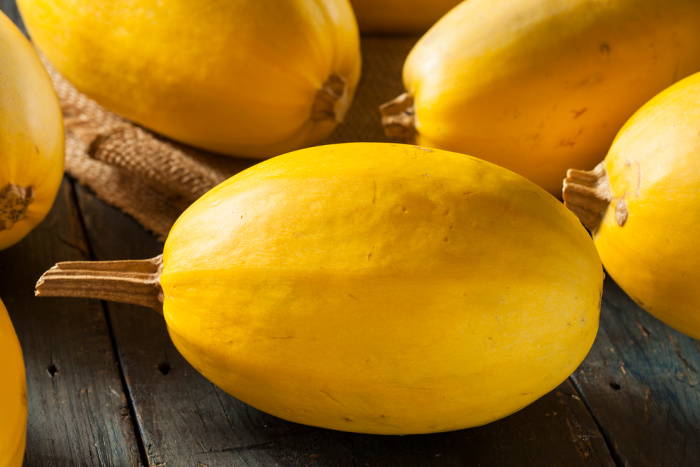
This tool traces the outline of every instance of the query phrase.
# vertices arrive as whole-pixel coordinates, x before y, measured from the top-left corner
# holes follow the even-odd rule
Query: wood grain
[[[0,252],[0,293],[16,329],[24,354],[27,377],[29,411],[28,416],[28,434],[25,466],[113,466],[141,465],[136,438],[103,308],[99,302],[59,299],[40,299],[34,296],[34,285],[39,275],[59,259],[85,259],[88,248],[83,237],[70,185],[64,182],[54,207],[47,218],[28,236],[16,245]]]
[[[657,320],[640,308],[611,280],[606,279],[601,317],[601,328],[592,351],[573,377],[605,435],[615,447],[618,462],[623,465],[666,466],[700,465],[700,374],[700,351],[697,341],[674,330]]]

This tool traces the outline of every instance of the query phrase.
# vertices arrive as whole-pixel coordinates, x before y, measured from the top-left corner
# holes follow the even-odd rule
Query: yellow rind
[[[0,250],[10,247],[20,241],[43,220],[51,208],[63,178],[64,162],[64,133],[62,115],[51,81],[31,44],[9,18],[0,12],[0,104],[0,193],[9,185],[15,185],[23,189],[32,188],[33,199],[27,208],[26,216],[7,229],[0,230]]]
[[[183,355],[201,373],[230,394],[266,412],[295,422],[347,431],[390,434],[440,432],[488,423],[518,410],[555,388],[575,370],[590,349],[597,331],[603,272],[593,241],[575,217],[560,202],[524,178],[489,163],[460,154],[405,145],[358,143],[309,148],[271,159],[245,171],[212,190],[188,209],[175,224],[165,244],[163,276],[164,314],[172,340]]]
[[[461,152],[483,158],[521,174],[556,196],[561,195],[561,184],[568,168],[591,169],[604,158],[616,134],[628,118],[650,98],[676,81],[700,69],[700,3],[695,0],[620,0],[612,2],[581,0],[468,0],[455,7],[421,38],[407,58],[403,72],[404,87],[414,97],[416,144]]]
[[[605,160],[605,166],[613,198],[594,237],[603,263],[610,276],[643,308],[665,323],[697,339],[700,335],[700,253],[697,240],[700,233],[700,74],[694,74],[660,93],[639,109],[617,136]],[[621,227],[615,216],[623,203],[627,213],[626,220]]]
[[[346,93],[337,110],[340,118],[352,101],[360,73],[359,36],[354,16],[347,0],[298,0],[200,1],[194,9],[190,1],[124,0],[108,2],[85,0],[18,0],[17,4],[33,41],[55,67],[80,91],[110,110],[159,134],[202,149],[237,156],[265,158],[319,142],[331,133],[341,119],[313,120],[311,116],[316,93],[333,74],[345,79]]]
[[[27,403],[26,380],[24,362],[20,345],[4,304],[0,300],[0,372],[3,376],[3,383],[0,387],[0,412],[2,416],[2,423],[0,423],[0,467],[22,467],[26,441],[27,411]]]

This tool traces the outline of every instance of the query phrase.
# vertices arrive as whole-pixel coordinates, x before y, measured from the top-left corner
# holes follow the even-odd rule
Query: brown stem
[[[338,123],[342,123],[349,105],[348,96],[348,92],[345,79],[341,75],[332,74],[317,92],[312,106],[311,119],[315,121],[330,120]]]
[[[571,169],[567,171],[567,175],[563,185],[563,198],[565,206],[578,216],[582,223],[589,231],[594,232],[598,229],[601,220],[612,199],[612,194],[607,174],[606,174],[603,161],[592,170],[588,171]]]
[[[49,297],[74,297],[98,299],[133,304],[150,307],[163,314],[163,293],[160,284],[160,279],[162,271],[162,255],[146,260],[106,261],[72,261],[59,263],[44,273],[36,284],[35,295]]]
[[[413,97],[408,93],[404,93],[394,99],[381,105],[379,109],[382,116],[381,120],[384,130],[386,136],[392,138],[400,138],[410,143],[414,143],[416,134],[415,123],[415,110]]]
[[[34,190],[32,186],[24,187],[10,183],[0,189],[0,231],[11,229],[15,223],[28,217],[28,211],[29,205],[34,201]]]

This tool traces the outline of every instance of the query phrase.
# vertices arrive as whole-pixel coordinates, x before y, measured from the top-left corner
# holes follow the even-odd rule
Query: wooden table
[[[257,411],[219,390],[186,363],[171,344],[162,317],[149,309],[90,300],[35,298],[33,288],[40,275],[58,261],[88,259],[100,260],[149,258],[161,252],[163,246],[129,217],[97,199],[90,191],[66,177],[53,209],[46,220],[19,244],[0,253],[0,293],[15,325],[24,352],[27,371],[29,408],[26,466],[235,466],[239,465],[282,466],[412,466],[435,465],[470,466],[577,466],[581,465],[700,466],[700,347],[697,341],[668,328],[635,305],[610,279],[606,280],[599,333],[593,349],[578,370],[559,387],[522,411],[483,427],[433,435],[379,436],[343,433],[289,423]],[[17,22],[18,16],[13,0],[0,0],[1,9]]]

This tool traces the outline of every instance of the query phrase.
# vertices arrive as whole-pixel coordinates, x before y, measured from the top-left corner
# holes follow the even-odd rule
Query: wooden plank
[[[700,345],[698,341],[673,330],[651,316],[635,304],[611,279],[606,279],[601,318],[601,327],[596,343],[589,356],[573,377],[605,434],[615,448],[615,454],[622,465],[671,466],[700,465]]]
[[[28,236],[13,247],[0,252],[0,294],[7,307],[18,334],[25,358],[28,386],[28,433],[25,466],[142,466],[137,441],[101,303],[69,299],[40,299],[33,296],[34,285],[41,274],[59,260],[85,259],[87,250],[74,204],[71,186],[64,181],[55,205],[47,218]]]
[[[372,465],[393,466],[418,465],[462,466],[466,465],[485,466],[546,466],[615,465],[603,438],[597,428],[592,424],[588,413],[571,383],[568,379],[554,391],[522,410],[506,418],[482,427],[435,435],[396,437],[386,440],[380,437],[358,437],[355,441],[355,462],[359,465]]]
[[[127,305],[109,304],[109,313],[121,363],[138,418],[149,465],[263,465],[416,465],[614,465],[604,439],[570,381],[565,381],[559,388],[520,412],[484,427],[439,434],[407,436],[379,436],[345,433],[304,426],[284,421],[255,410],[219,390],[200,375],[179,355],[169,339],[162,317],[151,310]],[[135,259],[151,257],[161,252],[162,245],[129,218],[93,197],[89,191],[80,190],[80,202],[95,255],[99,259]]]

